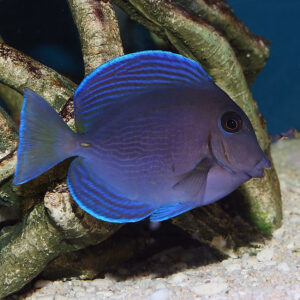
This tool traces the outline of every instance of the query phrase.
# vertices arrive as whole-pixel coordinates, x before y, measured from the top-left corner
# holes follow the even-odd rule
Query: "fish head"
[[[226,170],[230,173],[241,176],[242,181],[246,181],[253,177],[258,177],[260,178],[264,176],[264,168],[271,168],[271,163],[264,153],[259,144],[253,128],[250,121],[247,116],[237,104],[235,104],[225,93],[222,95],[222,99],[216,107],[214,117],[211,126],[211,131],[209,135],[209,148],[210,152],[217,164]]]

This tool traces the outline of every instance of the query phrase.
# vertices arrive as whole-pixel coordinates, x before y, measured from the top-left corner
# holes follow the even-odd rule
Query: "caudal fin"
[[[21,121],[19,133],[19,143],[17,155],[17,165],[14,180],[15,185],[22,184],[38,176],[51,168],[55,165],[72,155],[76,138],[76,134],[71,131],[67,125],[50,105],[38,95],[30,89],[26,89],[24,95],[24,100],[21,115]]]

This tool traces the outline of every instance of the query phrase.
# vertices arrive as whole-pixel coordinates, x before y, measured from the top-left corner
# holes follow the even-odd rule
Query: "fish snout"
[[[264,177],[264,169],[269,169],[271,166],[272,165],[270,160],[266,157],[264,156],[255,166],[252,170],[248,173],[251,177],[260,178]]]

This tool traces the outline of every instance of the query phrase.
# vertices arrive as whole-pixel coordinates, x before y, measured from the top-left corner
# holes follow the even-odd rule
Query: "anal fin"
[[[176,216],[192,209],[196,207],[196,204],[192,202],[187,202],[185,203],[170,203],[162,205],[151,214],[150,219],[151,222],[158,222],[166,220]]]
[[[69,168],[68,177],[67,181],[70,192],[75,202],[84,210],[96,218],[106,221],[116,223],[137,222],[149,216],[153,212],[154,208],[147,204],[134,200],[127,199],[126,197],[111,190],[99,177],[94,175],[93,165],[83,158],[79,157],[74,159]]]

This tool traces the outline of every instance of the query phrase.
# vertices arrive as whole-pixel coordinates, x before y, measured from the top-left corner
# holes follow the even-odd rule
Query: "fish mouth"
[[[251,178],[260,178],[264,177],[264,169],[269,169],[271,166],[271,162],[268,158],[264,156],[255,166],[251,171],[247,172],[245,172],[245,175],[249,176]]]
[[[210,154],[217,165],[224,169],[225,170],[229,173],[233,175],[237,175],[238,174],[243,177],[245,176],[244,180],[247,181],[252,178],[260,178],[264,177],[264,169],[269,169],[272,165],[270,160],[263,154],[263,158],[259,161],[255,165],[252,170],[246,172],[244,171],[235,171],[228,166],[221,162],[217,157],[213,150],[211,136],[209,136],[208,139],[208,146]]]

